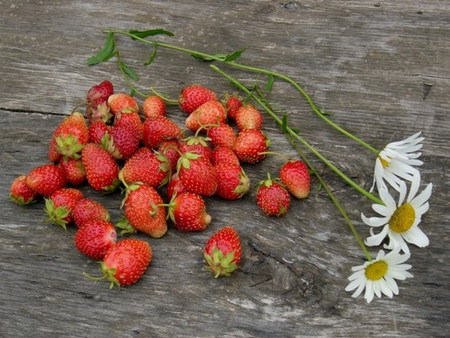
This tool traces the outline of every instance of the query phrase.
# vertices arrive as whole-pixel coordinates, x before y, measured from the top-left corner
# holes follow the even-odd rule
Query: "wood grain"
[[[450,4],[446,1],[262,1],[127,1],[52,1],[0,1],[0,119],[0,205],[2,212],[0,224],[0,334],[4,337],[49,337],[65,335],[73,337],[198,336],[204,337],[385,336],[444,336],[449,328],[449,215],[448,210],[449,168]],[[155,257],[143,280],[131,287],[110,291],[105,283],[94,283],[81,275],[85,271],[95,275],[99,265],[76,251],[73,244],[74,227],[66,231],[44,222],[43,201],[21,208],[8,200],[10,181],[47,161],[48,143],[53,129],[85,96],[87,89],[106,78],[114,82],[117,91],[128,91],[114,61],[88,68],[86,61],[103,43],[102,29],[146,29],[161,27],[176,34],[159,40],[210,53],[227,52],[247,48],[239,62],[281,72],[297,80],[333,120],[378,148],[422,130],[424,137],[422,176],[423,184],[433,182],[432,206],[420,225],[432,242],[426,249],[412,248],[412,279],[400,282],[400,296],[378,299],[367,305],[363,298],[354,299],[344,291],[351,267],[363,263],[363,256],[346,225],[316,180],[309,199],[292,202],[290,213],[283,218],[267,218],[256,208],[254,190],[239,201],[227,202],[215,197],[206,199],[208,212],[214,217],[209,230],[199,233],[182,233],[171,227],[167,235],[158,240],[136,235],[152,244]],[[320,151],[365,188],[371,187],[373,155],[316,118],[300,95],[287,84],[277,80],[270,97],[276,109],[288,113],[290,122]],[[142,67],[151,50],[124,37],[117,39],[125,60],[141,75],[138,86],[146,92],[151,85],[174,98],[185,84],[203,83],[221,95],[234,90],[224,79],[209,69],[209,64],[172,51],[160,49],[154,65]],[[243,240],[243,265],[229,278],[215,279],[202,269],[201,247],[212,232],[227,223],[236,226]],[[350,214],[363,238],[370,233],[360,220],[360,212],[371,214],[370,202],[336,177],[317,160],[312,159]],[[271,156],[260,164],[244,166],[253,186],[269,172],[276,173],[282,161]],[[264,131],[272,138],[272,150],[297,156],[270,117],[265,115]],[[120,193],[105,197],[84,186],[83,193],[105,204],[116,222],[121,218]],[[220,65],[227,72],[248,83],[264,81],[264,77]],[[169,107],[168,115],[181,125],[185,117],[176,107]]]

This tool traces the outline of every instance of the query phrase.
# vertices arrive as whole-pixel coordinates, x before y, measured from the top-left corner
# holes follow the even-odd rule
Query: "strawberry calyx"
[[[120,152],[116,146],[115,146],[113,137],[107,132],[105,132],[101,139],[101,146],[116,159],[121,159],[122,157],[121,153]]]
[[[242,171],[239,175],[239,180],[240,182],[233,191],[234,193],[238,195],[242,195],[246,193],[249,189],[250,185],[250,181],[247,175]]]
[[[122,230],[119,233],[120,236],[123,236],[127,234],[133,234],[137,233],[137,229],[131,224],[125,216],[121,216],[123,217],[115,224],[116,229],[117,228]]]
[[[65,230],[67,230],[66,226],[68,222],[66,218],[70,215],[70,210],[64,206],[60,206],[56,207],[54,203],[51,199],[46,198],[45,201],[45,210],[48,216],[48,218],[44,220],[44,222],[49,223],[53,223],[59,225]]]
[[[121,286],[119,281],[115,276],[115,275],[117,271],[115,268],[111,268],[107,267],[105,263],[102,261],[99,262],[102,275],[100,276],[93,276],[85,272],[83,272],[83,276],[87,277],[89,279],[94,281],[98,281],[106,279],[110,282],[109,288],[111,289],[115,286],[120,287]]]
[[[179,172],[181,168],[182,167],[186,169],[189,169],[190,167],[190,160],[194,160],[199,158],[203,156],[204,155],[197,154],[192,152],[188,152],[186,153],[182,153],[177,163],[177,172]]]
[[[74,159],[78,159],[81,157],[80,153],[84,146],[83,144],[79,143],[78,138],[78,137],[71,135],[73,134],[69,134],[67,135],[63,135],[55,137],[57,151],[62,155],[66,157],[70,157]]]
[[[237,265],[234,261],[235,255],[235,251],[232,251],[224,255],[222,251],[216,247],[213,248],[211,255],[204,253],[204,257],[207,264],[205,267],[214,274],[215,278],[223,276],[230,276],[231,273],[237,269]]]

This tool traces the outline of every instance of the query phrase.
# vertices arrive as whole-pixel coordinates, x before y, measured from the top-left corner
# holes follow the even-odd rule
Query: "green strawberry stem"
[[[100,276],[93,276],[85,272],[83,272],[83,276],[87,277],[89,279],[94,281],[98,281],[106,279],[108,279],[110,283],[109,288],[111,289],[115,286],[121,287],[119,281],[113,276],[117,273],[115,268],[108,268],[103,261],[99,262],[101,269],[102,275]]]
[[[284,159],[286,162],[289,161],[289,158],[285,155],[281,153],[272,151],[269,151],[265,152],[261,152],[258,154],[272,155],[276,155]]]
[[[172,99],[169,98],[163,95],[159,92],[153,87],[150,87],[150,89],[154,95],[155,95],[162,99],[166,104],[173,105],[178,105],[178,100]]]
[[[384,204],[381,200],[372,194],[367,191],[351,179],[341,171],[334,165],[324,156],[298,134],[287,125],[285,127],[285,131],[300,142],[318,158],[339,176],[347,183],[353,187],[359,192],[376,203],[379,204]],[[283,120],[279,117],[259,98],[254,95],[250,90],[237,80],[233,78],[214,65],[210,65],[211,68],[223,76],[233,84],[242,90],[248,95],[252,97],[280,126],[285,126]]]
[[[363,146],[374,153],[379,154],[378,150],[359,138],[347,131],[325,116],[325,112],[320,109],[306,91],[295,81],[291,78],[283,74],[265,69],[251,66],[227,60],[223,55],[219,54],[214,55],[189,49],[165,43],[152,40],[146,40],[146,39],[127,31],[115,30],[105,30],[104,33],[120,34],[128,36],[135,40],[137,40],[155,47],[160,47],[178,51],[206,60],[212,60],[225,63],[235,68],[268,75],[270,77],[275,77],[285,81],[292,85],[304,98],[308,103],[315,114],[332,127]],[[131,86],[133,90],[135,86]]]

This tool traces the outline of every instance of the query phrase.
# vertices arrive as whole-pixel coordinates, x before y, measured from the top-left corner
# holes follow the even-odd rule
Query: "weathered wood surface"
[[[449,183],[450,3],[446,1],[191,1],[97,1],[0,1],[0,127],[1,181],[0,262],[0,336],[9,337],[90,336],[94,337],[173,336],[444,336],[449,328],[449,226],[448,197]],[[297,79],[323,109],[333,112],[331,118],[378,148],[421,130],[426,138],[423,153],[422,181],[435,184],[430,208],[421,225],[432,243],[425,249],[412,248],[413,278],[400,283],[400,295],[392,299],[376,299],[368,306],[363,298],[353,299],[344,291],[351,266],[362,263],[364,257],[341,217],[323,191],[314,187],[307,201],[293,201],[289,215],[281,218],[267,218],[256,208],[253,192],[240,201],[228,202],[208,197],[206,205],[214,220],[208,230],[201,233],[181,233],[173,228],[159,241],[140,235],[152,244],[155,260],[141,281],[132,287],[110,291],[105,283],[94,283],[81,275],[83,271],[95,273],[98,264],[76,252],[73,243],[74,228],[67,231],[44,223],[43,201],[24,208],[8,201],[8,189],[13,178],[47,161],[46,152],[52,130],[84,96],[89,87],[107,78],[114,82],[118,91],[128,91],[113,61],[89,69],[84,61],[103,44],[102,28],[143,29],[162,27],[175,32],[175,37],[161,39],[190,48],[214,53],[246,48],[240,62],[276,70]],[[364,187],[370,188],[374,158],[370,153],[325,125],[314,116],[300,96],[285,83],[277,83],[270,98],[290,114],[290,120],[315,146]],[[208,69],[208,65],[176,52],[161,50],[157,61],[147,70],[140,66],[150,50],[125,38],[119,41],[125,57],[142,76],[138,84],[144,89],[152,85],[174,97],[185,84],[202,83],[221,93],[232,90],[225,80]],[[244,243],[243,267],[231,277],[216,280],[202,269],[201,247],[209,235],[225,223],[237,226]],[[334,176],[315,160],[365,238],[369,232],[360,220],[360,212],[370,213],[370,202]],[[269,171],[275,173],[281,161],[273,156],[258,165],[245,167],[253,185]],[[296,156],[268,116],[264,128],[272,140],[272,150]],[[84,187],[85,194],[102,202],[109,208],[115,222],[120,218],[120,194],[105,197]],[[253,81],[255,75],[225,68],[243,80]],[[172,106],[168,115],[181,124],[184,116]]]

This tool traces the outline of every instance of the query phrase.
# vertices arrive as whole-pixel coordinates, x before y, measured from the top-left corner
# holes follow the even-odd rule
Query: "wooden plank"
[[[3,2],[0,17],[0,136],[1,199],[0,244],[1,251],[0,334],[5,337],[34,336],[222,336],[442,336],[448,329],[449,308],[448,223],[449,159],[450,25],[450,4],[445,1],[412,2],[320,1],[225,1],[160,1],[111,2],[97,1],[35,2]],[[267,218],[256,208],[254,190],[240,201],[227,202],[215,197],[206,199],[208,211],[214,218],[208,231],[184,234],[171,227],[167,235],[158,240],[136,235],[150,242],[156,254],[149,270],[137,285],[110,292],[105,283],[94,283],[81,275],[83,271],[95,274],[99,266],[76,251],[73,244],[74,227],[65,232],[57,226],[40,222],[45,217],[42,200],[28,207],[18,207],[7,199],[11,180],[45,161],[52,129],[84,98],[88,87],[109,78],[119,91],[128,91],[113,61],[90,68],[84,62],[103,44],[102,28],[143,29],[161,27],[174,31],[176,35],[158,40],[212,53],[246,49],[239,62],[282,72],[300,82],[321,108],[331,112],[332,119],[378,148],[422,130],[424,135],[422,183],[434,182],[431,207],[421,223],[432,244],[424,249],[412,248],[412,278],[400,283],[400,295],[392,299],[376,299],[369,305],[344,291],[351,266],[363,263],[363,255],[338,212],[316,183],[308,200],[292,202],[290,213],[282,218]],[[373,155],[320,121],[296,91],[278,80],[270,97],[276,108],[289,113],[289,122],[301,130],[302,135],[367,190],[372,182]],[[153,86],[175,98],[185,84],[203,83],[221,94],[235,90],[205,63],[172,51],[160,49],[157,61],[148,68],[141,66],[151,50],[126,38],[117,39],[125,59],[141,76],[138,86],[144,91]],[[201,247],[212,232],[226,224],[236,225],[243,239],[243,265],[232,277],[217,280],[202,269]],[[370,202],[313,159],[346,208],[363,237],[370,233],[360,220],[360,212],[371,213]],[[282,161],[274,156],[255,166],[244,166],[253,186],[269,172],[276,173]],[[264,130],[272,140],[272,150],[296,156],[292,148],[267,115]],[[103,196],[84,186],[83,193],[103,203],[118,222],[122,195]],[[264,77],[221,66],[238,78],[251,84]],[[174,106],[167,114],[182,126],[185,116]]]

